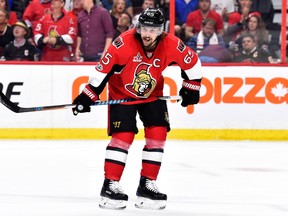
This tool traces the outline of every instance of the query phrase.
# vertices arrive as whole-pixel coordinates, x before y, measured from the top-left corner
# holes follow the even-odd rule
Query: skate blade
[[[153,200],[146,198],[142,197],[138,197],[136,202],[135,205],[136,208],[145,209],[160,210],[165,209],[167,200]]]
[[[101,197],[101,200],[99,204],[99,207],[105,209],[109,209],[120,210],[125,209],[127,205],[127,201],[125,200],[113,200],[106,197]]]

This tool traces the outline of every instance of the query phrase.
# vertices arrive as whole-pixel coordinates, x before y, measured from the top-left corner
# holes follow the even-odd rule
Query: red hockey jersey
[[[201,64],[196,53],[188,47],[177,37],[171,34],[165,33],[164,37],[160,40],[154,52],[148,53],[143,50],[140,40],[135,37],[136,32],[134,28],[125,32],[117,38],[114,41],[96,67],[97,73],[94,80],[93,77],[90,82],[94,86],[99,86],[100,83],[109,72],[113,70],[114,74],[110,77],[108,82],[109,96],[111,99],[132,98],[146,98],[147,102],[155,100],[155,96],[163,96],[164,78],[162,74],[166,67],[172,64],[177,64],[186,74],[189,80],[202,78],[201,69]],[[116,71],[118,67],[121,71]]]
[[[35,37],[39,39],[39,34],[45,37],[48,36],[53,37],[57,37],[61,36],[62,38],[67,44],[53,46],[48,44],[43,48],[41,57],[41,61],[70,61],[73,43],[76,43],[77,34],[76,30],[77,28],[77,24],[73,18],[69,15],[64,12],[64,16],[57,20],[53,20],[51,14],[46,15],[40,19],[36,26],[34,33]],[[37,40],[36,41],[37,44]]]
[[[41,18],[43,16],[46,14],[51,14],[52,9],[51,8],[51,2],[43,3],[40,2],[40,0],[32,0],[26,8],[23,14],[23,19],[27,24],[29,28],[31,26],[33,30],[35,28],[36,24]]]

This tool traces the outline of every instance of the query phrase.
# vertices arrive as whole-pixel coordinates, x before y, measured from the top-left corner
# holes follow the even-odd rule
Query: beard
[[[154,40],[150,37],[143,37],[142,39],[142,43],[145,49],[145,50],[149,51],[154,49],[157,41],[155,38]]]

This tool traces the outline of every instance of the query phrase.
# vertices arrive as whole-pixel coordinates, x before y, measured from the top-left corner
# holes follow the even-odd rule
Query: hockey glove
[[[96,101],[99,100],[99,97],[97,93],[96,92],[95,87],[90,84],[86,85],[81,94],[76,97],[72,103],[77,105],[73,108],[72,109],[74,115],[76,115],[79,113],[90,112],[91,110],[90,106]]]
[[[186,107],[189,105],[196,104],[199,102],[200,95],[199,92],[201,86],[200,84],[201,80],[183,80],[182,88],[180,89],[179,94],[182,98],[181,106]]]

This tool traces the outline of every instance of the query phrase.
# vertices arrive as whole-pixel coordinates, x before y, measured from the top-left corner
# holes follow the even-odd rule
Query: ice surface
[[[258,142],[242,141],[238,142],[230,141],[221,142],[217,141],[167,141],[164,157],[157,184],[161,191],[169,195],[166,210],[142,210],[134,207],[136,189],[138,184],[140,170],[143,141],[135,141],[129,151],[127,163],[121,182],[122,187],[129,196],[128,208],[119,211],[101,209],[97,206],[100,199],[99,193],[103,182],[103,169],[105,150],[108,140],[83,141],[12,140],[0,140],[0,216],[7,216],[125,216],[145,215],[186,216],[288,216],[288,143],[282,142]]]

